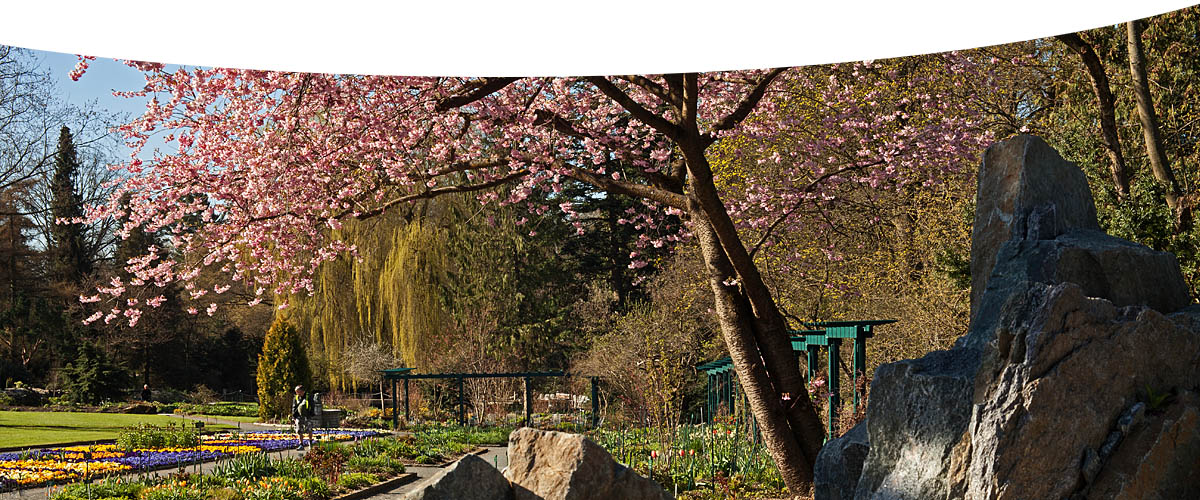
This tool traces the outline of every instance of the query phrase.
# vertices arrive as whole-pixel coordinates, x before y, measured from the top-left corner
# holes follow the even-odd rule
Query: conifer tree
[[[263,349],[258,361],[257,376],[257,387],[260,404],[259,409],[259,416],[264,419],[275,417],[284,417],[288,416],[291,389],[296,385],[311,386],[311,368],[297,329],[285,319],[277,315],[275,320],[265,336]]]
[[[61,127],[58,148],[55,158],[55,168],[51,183],[53,222],[48,232],[50,236],[48,269],[50,273],[49,277],[51,281],[77,283],[92,272],[92,263],[87,254],[84,235],[85,229],[84,225],[79,223],[56,223],[60,221],[67,221],[84,216],[82,198],[76,187],[76,181],[80,167],[72,135],[68,127]]]

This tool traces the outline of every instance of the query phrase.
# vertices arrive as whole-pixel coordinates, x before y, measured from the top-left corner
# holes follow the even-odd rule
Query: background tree
[[[122,395],[122,390],[128,387],[127,373],[122,366],[111,359],[108,354],[90,342],[85,342],[79,346],[79,352],[74,361],[68,364],[64,370],[64,387],[69,400],[76,403],[95,404],[108,400],[118,400]]]
[[[297,330],[284,318],[278,316],[265,336],[263,348],[258,360],[256,381],[259,401],[259,416],[264,419],[286,419],[290,417],[290,405],[294,386],[301,385],[311,389],[312,379],[309,361]]]
[[[53,194],[53,204],[50,211],[56,224],[49,231],[50,236],[47,247],[49,275],[55,280],[73,284],[79,283],[93,271],[92,259],[86,252],[84,225],[80,222],[84,214],[82,197],[77,190],[76,183],[80,167],[72,135],[68,127],[63,126],[60,131],[57,150],[54,161],[54,171],[51,183],[51,190]]]

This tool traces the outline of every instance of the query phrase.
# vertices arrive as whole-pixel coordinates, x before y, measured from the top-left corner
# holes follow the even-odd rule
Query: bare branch
[[[530,173],[528,169],[521,169],[510,174],[487,182],[469,185],[458,185],[429,189],[424,191],[403,196],[393,199],[380,206],[368,211],[355,214],[354,217],[361,220],[366,219],[382,214],[395,205],[423,199],[428,199],[445,194],[471,192],[492,188],[522,177]],[[340,218],[353,213],[352,211],[345,211],[337,217]]]

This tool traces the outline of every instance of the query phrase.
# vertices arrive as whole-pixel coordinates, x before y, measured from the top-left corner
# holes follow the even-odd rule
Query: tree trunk
[[[1122,153],[1115,121],[1115,100],[1103,65],[1093,47],[1075,33],[1056,36],[1057,38],[1080,56],[1089,76],[1100,113],[1100,123],[1106,151],[1110,159],[1110,170],[1119,201],[1125,201],[1129,194],[1129,182],[1127,169]]]
[[[704,153],[704,140],[693,130],[688,130],[678,143],[685,159],[688,173],[688,206],[693,222],[692,229],[700,245],[713,290],[718,317],[730,356],[758,423],[766,447],[778,466],[784,482],[792,493],[806,492],[812,482],[812,469],[824,438],[824,428],[810,400],[797,358],[792,349],[786,323],[717,193],[709,163]]]
[[[739,285],[727,285],[735,276],[733,268],[722,249],[716,235],[708,221],[704,219],[698,205],[693,201],[692,229],[699,243],[714,295],[716,312],[728,352],[752,412],[756,418],[764,446],[778,467],[781,477],[791,493],[797,494],[806,491],[813,480],[813,465],[789,419],[781,393],[775,385],[779,382],[768,370],[764,362],[765,356],[757,341],[753,316],[749,302],[739,289]],[[808,399],[807,391],[797,398]],[[819,419],[814,415],[814,420],[820,425]],[[816,442],[819,450],[820,438]]]
[[[1187,205],[1165,154],[1145,70],[1144,52],[1141,37],[1143,27],[1141,21],[1129,21],[1127,26],[1129,62],[1139,118],[1142,128],[1146,150],[1153,174],[1166,191],[1165,197],[1168,206],[1174,214],[1177,234],[1186,231],[1191,226],[1191,210]]]

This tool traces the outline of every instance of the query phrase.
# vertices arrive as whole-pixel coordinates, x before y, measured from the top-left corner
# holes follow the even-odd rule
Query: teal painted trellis
[[[392,427],[397,428],[399,424],[398,387],[402,382],[403,394],[403,410],[406,419],[411,418],[409,399],[409,380],[450,379],[456,380],[456,389],[458,413],[457,418],[459,425],[466,425],[466,415],[464,383],[465,379],[489,379],[493,378],[524,379],[524,426],[532,426],[532,417],[531,413],[532,403],[531,383],[533,378],[555,378],[572,376],[562,371],[526,372],[492,373],[453,373],[419,374],[413,373],[414,368],[406,368],[381,369],[384,379],[391,382]],[[599,426],[599,376],[588,376],[591,387],[591,426],[594,428]]]
[[[812,381],[817,372],[821,348],[825,349],[828,390],[828,408],[839,408],[841,403],[840,394],[840,349],[843,341],[850,339],[852,351],[851,380],[854,388],[853,405],[857,411],[861,401],[858,377],[866,372],[866,340],[874,336],[877,326],[893,323],[897,320],[861,320],[857,321],[837,321],[805,323],[808,330],[789,330],[793,350],[798,362],[802,354],[805,360],[807,380]],[[737,381],[731,359],[726,357],[714,361],[698,365],[695,370],[707,373],[706,421],[712,422],[712,417],[722,405],[731,409],[739,397],[744,398]],[[827,439],[831,439],[837,431],[834,412],[829,412],[827,423]]]

